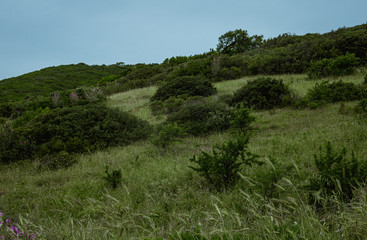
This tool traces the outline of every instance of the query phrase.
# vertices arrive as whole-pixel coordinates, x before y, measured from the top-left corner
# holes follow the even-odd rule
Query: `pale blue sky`
[[[230,30],[245,29],[251,35],[262,35],[266,38],[278,36],[283,33],[303,34],[308,33],[324,33],[344,26],[348,27],[367,23],[367,0],[284,0],[162,0],[0,0],[0,79],[16,76],[50,66],[83,62],[87,64],[113,64],[117,62],[124,62],[128,64],[143,63],[161,63],[165,58],[174,56],[200,54],[216,47],[219,36]]]

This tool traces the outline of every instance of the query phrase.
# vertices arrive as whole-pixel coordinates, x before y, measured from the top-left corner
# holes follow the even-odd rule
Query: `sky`
[[[146,63],[160,63],[173,56],[188,56],[208,52],[211,48],[215,49],[220,36],[229,31],[239,29],[247,30],[250,35],[262,35],[267,39],[285,33],[301,35],[308,33],[323,33],[343,27],[349,27],[367,23],[367,0],[214,0],[0,0],[0,80],[21,75],[47,67],[69,64],[85,63],[89,65],[114,64],[121,61],[127,64]]]

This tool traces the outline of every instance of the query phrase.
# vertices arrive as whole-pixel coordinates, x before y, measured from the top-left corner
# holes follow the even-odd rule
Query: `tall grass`
[[[26,230],[40,232],[40,239],[363,239],[367,233],[367,216],[366,190],[362,187],[357,191],[354,199],[349,205],[332,198],[337,208],[319,210],[308,204],[307,195],[303,187],[316,171],[313,161],[313,154],[317,152],[319,146],[329,140],[336,146],[354,150],[357,156],[363,159],[367,154],[367,121],[355,115],[339,113],[340,104],[331,104],[316,110],[295,110],[289,108],[255,112],[256,122],[249,145],[252,152],[260,155],[266,164],[260,167],[254,166],[242,171],[241,180],[233,190],[221,193],[211,190],[207,182],[189,168],[191,157],[203,151],[209,151],[214,144],[232,138],[229,133],[216,133],[203,137],[188,137],[162,150],[147,141],[141,141],[125,147],[117,147],[94,153],[77,156],[77,164],[69,168],[55,171],[44,170],[35,162],[24,161],[0,166],[0,208]],[[155,124],[163,120],[154,117],[149,110],[149,99],[157,88],[150,87],[113,95],[109,99],[109,106],[119,107]],[[304,75],[279,76],[298,94],[304,95],[315,82],[306,80]],[[103,178],[106,164],[112,169],[122,169],[122,184],[116,189],[111,188]],[[219,95],[232,93],[251,78],[216,83]],[[364,73],[346,77],[351,81],[362,81]],[[345,108],[353,108],[357,102],[345,103]]]

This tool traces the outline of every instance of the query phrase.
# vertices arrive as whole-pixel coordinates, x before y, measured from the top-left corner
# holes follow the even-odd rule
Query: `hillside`
[[[341,103],[331,103],[315,109],[280,108],[253,112],[256,118],[254,131],[250,140],[249,149],[267,163],[261,166],[247,166],[242,170],[243,177],[233,189],[221,192],[213,190],[205,179],[190,168],[193,164],[189,159],[203,151],[209,152],[212,146],[232,138],[230,132],[217,132],[198,137],[188,136],[164,149],[157,147],[150,141],[140,141],[128,146],[119,146],[90,154],[77,155],[74,166],[49,171],[44,160],[18,162],[0,167],[1,194],[6,203],[5,216],[13,216],[15,222],[29,233],[38,233],[41,239],[264,239],[361,239],[367,234],[365,187],[359,188],[353,201],[347,204],[331,197],[323,209],[308,203],[309,191],[304,187],[317,172],[314,157],[329,139],[336,150],[346,147],[349,155],[352,150],[358,159],[365,160],[367,145],[366,118],[353,112],[358,102],[348,101]],[[108,98],[108,106],[125,110],[154,124],[162,121],[162,116],[153,116],[149,106],[149,100],[156,91],[157,87],[148,87],[113,95]],[[321,80],[307,80],[307,75],[283,75],[274,77],[282,80],[299,96],[303,96]],[[248,77],[237,80],[226,81],[214,84],[219,92],[213,97],[219,99],[234,92],[256,77]],[[105,179],[105,165],[112,170],[121,170],[122,184],[114,190]],[[367,69],[359,69],[358,73],[341,78],[345,82],[362,83]]]
[[[11,78],[0,81],[0,103],[16,101],[24,99],[26,97],[47,96],[53,92],[77,88],[78,87],[86,87],[95,86],[104,77],[112,75],[122,75],[126,70],[122,67],[115,65],[110,65],[108,66],[104,65],[100,66],[96,65],[91,66],[81,63],[79,64],[63,65],[61,66],[44,68],[40,70],[22,75],[18,77]]]

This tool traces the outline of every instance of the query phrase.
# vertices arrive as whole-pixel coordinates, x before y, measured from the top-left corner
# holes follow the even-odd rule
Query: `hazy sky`
[[[278,36],[283,33],[303,34],[308,33],[324,33],[344,26],[348,27],[367,23],[367,0],[202,0],[0,0],[0,79],[16,76],[50,66],[83,62],[87,64],[113,64],[117,62],[124,62],[128,64],[143,63],[161,63],[165,58],[174,56],[199,54],[216,48],[218,37],[228,31],[238,29],[247,30],[250,35],[262,35],[266,38]]]

